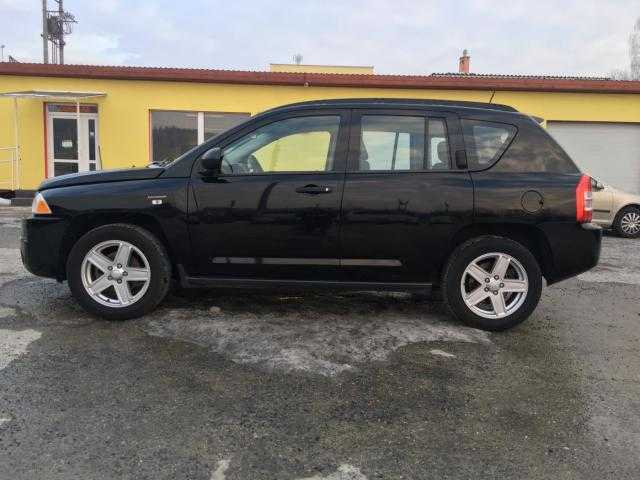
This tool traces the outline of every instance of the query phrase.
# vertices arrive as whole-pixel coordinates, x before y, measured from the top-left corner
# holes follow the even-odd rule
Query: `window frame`
[[[204,138],[205,132],[205,114],[217,114],[222,115],[226,114],[235,115],[246,115],[246,119],[245,121],[250,119],[252,115],[248,112],[214,111],[216,110],[199,110],[177,109],[151,108],[148,110],[149,154],[149,164],[153,163],[153,135],[154,131],[153,116],[154,112],[187,113],[196,114],[196,134],[197,142],[194,148],[208,140]],[[184,152],[176,158],[178,158],[186,152]]]
[[[353,109],[351,121],[351,130],[349,154],[346,171],[350,174],[401,174],[424,173],[441,173],[466,171],[456,168],[455,163],[455,151],[461,150],[460,139],[461,134],[457,115],[447,111],[416,109],[407,109],[389,108],[365,109]],[[359,170],[359,164],[362,130],[362,116],[395,116],[422,117],[424,121],[424,161],[428,159],[429,119],[444,120],[449,154],[449,169],[437,169],[381,170]]]
[[[201,171],[200,164],[202,155],[212,148],[218,147],[223,150],[236,141],[247,135],[249,135],[259,129],[274,123],[294,118],[307,117],[328,117],[332,116],[339,117],[338,135],[335,146],[332,170],[316,171],[281,171],[250,173],[240,174],[218,173],[215,177],[226,178],[259,177],[263,176],[286,175],[329,175],[339,173],[344,173],[346,166],[346,158],[348,147],[348,136],[350,128],[350,113],[348,109],[309,109],[290,112],[284,112],[260,119],[247,125],[243,128],[223,138],[218,142],[210,143],[199,155],[194,163],[193,174],[197,174]]]

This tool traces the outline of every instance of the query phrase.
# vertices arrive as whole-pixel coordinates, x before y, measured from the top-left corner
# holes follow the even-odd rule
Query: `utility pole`
[[[0,45],[0,61],[3,62],[4,62],[4,51],[5,45]]]
[[[64,30],[62,27],[62,19],[64,19],[63,0],[58,0],[58,17],[61,22],[61,26],[59,30],[59,38],[58,42],[59,48],[59,63],[64,65],[64,48],[65,44],[64,37]]]
[[[73,24],[77,22],[73,14],[64,11],[63,0],[54,0],[58,7],[51,10],[47,9],[48,0],[42,0],[43,28],[43,61],[45,64],[50,62],[54,63],[64,64],[64,59],[65,35],[72,33],[73,28]],[[49,51],[49,41],[51,44],[51,52]],[[51,53],[51,57],[49,57],[49,53]]]
[[[42,24],[43,32],[42,30],[43,48],[43,63],[47,64],[49,63],[48,48],[49,37],[48,28],[47,2],[48,0],[42,0]]]

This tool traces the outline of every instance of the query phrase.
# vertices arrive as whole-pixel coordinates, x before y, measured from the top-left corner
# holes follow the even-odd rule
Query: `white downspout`
[[[77,131],[76,142],[76,148],[78,159],[78,171],[84,171],[80,168],[84,166],[81,157],[82,155],[80,151],[80,137],[81,133],[80,129],[81,125],[80,120],[80,105],[79,98],[75,98],[76,108],[76,123],[77,123],[76,127]]]
[[[15,178],[14,178],[14,173],[12,170],[12,186],[14,190],[20,189],[20,159],[21,155],[19,141],[19,129],[18,106],[18,98],[14,96],[14,121],[15,143]],[[13,165],[12,168],[13,171]]]

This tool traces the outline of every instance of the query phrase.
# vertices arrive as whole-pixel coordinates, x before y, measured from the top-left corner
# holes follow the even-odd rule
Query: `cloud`
[[[90,64],[96,62],[96,58],[100,58],[100,64],[119,65],[134,63],[138,60],[139,55],[122,48],[121,37],[117,35],[90,33],[81,32],[73,35],[73,42],[70,41],[65,51],[65,55],[69,63],[75,63]]]
[[[379,73],[425,73],[457,70],[457,58],[465,47],[472,52],[472,71],[480,73],[541,73],[575,75],[602,75],[627,66],[627,39],[636,16],[640,16],[640,0],[568,0],[561,2],[549,0],[527,1],[466,0],[453,2],[442,0],[378,0],[343,2],[307,0],[229,2],[222,0],[193,0],[187,4],[168,1],[106,0],[97,3],[68,0],[64,5],[80,20],[68,40],[67,61],[72,62],[250,69],[264,69],[271,62],[288,62],[294,53],[301,53],[307,63],[374,65]],[[41,56],[39,9],[35,2],[0,0],[3,15],[0,21],[9,53],[19,58],[38,60]]]
[[[40,7],[33,2],[27,2],[23,0],[0,0],[0,10],[5,14],[16,12],[26,12],[39,11]]]

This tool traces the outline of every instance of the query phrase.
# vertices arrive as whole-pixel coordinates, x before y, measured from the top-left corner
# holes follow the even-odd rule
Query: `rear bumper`
[[[587,223],[581,224],[581,228],[585,230],[601,230],[602,228],[602,226],[594,222],[590,223]]]
[[[547,283],[551,284],[572,277],[589,270],[598,264],[601,249],[602,229],[594,224],[588,224],[582,225],[574,223],[567,224],[561,223],[548,224],[543,227],[551,248],[553,259],[553,269],[546,276]]]
[[[54,278],[62,281],[65,277],[64,262],[61,257],[64,237],[68,227],[68,220],[52,217],[35,217],[22,220],[21,257],[26,269],[33,274],[38,276]]]

